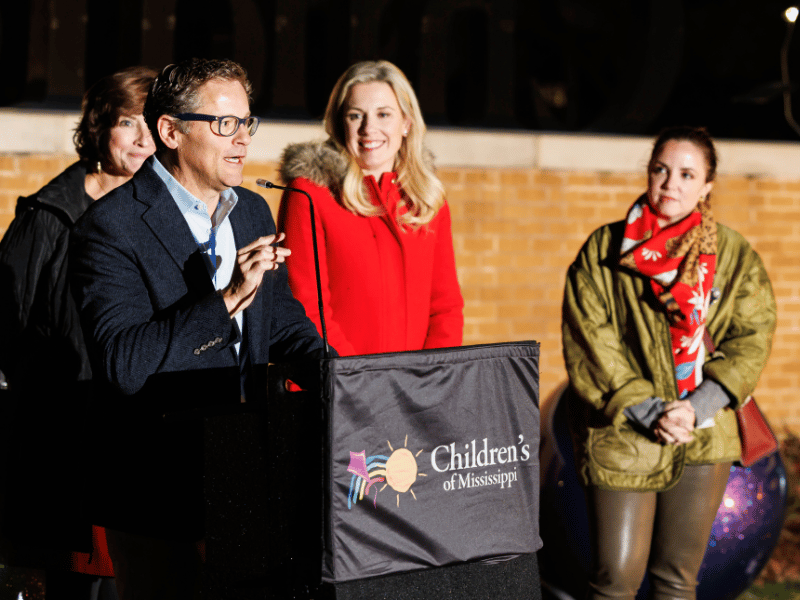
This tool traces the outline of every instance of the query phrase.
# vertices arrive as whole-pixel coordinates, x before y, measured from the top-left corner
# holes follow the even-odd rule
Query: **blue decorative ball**
[[[717,514],[699,575],[697,600],[734,600],[747,589],[764,566],[775,547],[785,518],[787,499],[787,476],[780,454],[776,453],[747,468],[733,465],[723,500]],[[539,556],[544,597],[559,600],[583,600],[591,561],[585,496],[575,468],[573,448],[568,426],[563,390],[545,404],[541,414],[542,423],[540,532],[544,544]],[[645,600],[649,583],[646,576],[636,600]]]

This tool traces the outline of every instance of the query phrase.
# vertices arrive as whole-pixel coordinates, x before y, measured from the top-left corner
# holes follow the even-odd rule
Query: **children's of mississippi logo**
[[[371,488],[375,485],[375,493],[373,504],[377,505],[378,493],[384,491],[387,485],[397,492],[397,507],[400,503],[400,494],[408,492],[416,499],[412,486],[418,478],[428,476],[419,471],[416,457],[424,451],[420,449],[414,455],[408,448],[408,436],[406,436],[404,446],[395,450],[387,439],[389,455],[379,454],[367,456],[365,451],[357,452],[350,451],[350,461],[347,471],[352,474],[348,495],[348,509],[352,508],[353,504],[369,495]],[[380,483],[384,484],[378,489]]]

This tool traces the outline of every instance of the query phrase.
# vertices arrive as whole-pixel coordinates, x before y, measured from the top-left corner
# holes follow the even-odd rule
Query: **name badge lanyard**
[[[210,258],[209,262],[212,274],[212,276],[215,288],[217,283],[216,274],[219,267],[216,254],[216,237],[217,227],[212,227],[210,231],[208,242],[200,243],[195,236],[196,243],[203,254]],[[206,254],[209,250],[210,254]]]

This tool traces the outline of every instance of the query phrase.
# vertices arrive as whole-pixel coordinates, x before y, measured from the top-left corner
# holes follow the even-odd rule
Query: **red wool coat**
[[[394,217],[402,195],[391,173],[384,173],[379,183],[370,175],[364,180],[374,203],[384,206],[384,215],[373,217],[358,216],[343,208],[332,195],[329,189],[302,177],[291,180],[288,185],[307,191],[313,198],[319,248],[323,300],[329,343],[341,356],[455,346],[461,345],[463,325],[463,301],[456,275],[449,209],[446,204],[426,227],[415,229],[400,227]],[[278,230],[286,233],[285,246],[293,252],[287,259],[290,286],[294,295],[304,306],[308,315],[320,331],[320,322],[313,259],[308,199],[301,194],[286,191],[282,199],[278,219]]]

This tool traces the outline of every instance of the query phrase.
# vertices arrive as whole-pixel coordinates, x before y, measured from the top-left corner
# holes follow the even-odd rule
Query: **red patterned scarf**
[[[702,366],[705,356],[703,337],[715,271],[717,245],[716,226],[712,213],[706,202],[699,203],[695,210],[682,220],[662,229],[645,196],[641,196],[629,210],[621,252],[620,264],[649,278],[655,295],[663,306],[669,320],[679,397],[683,398],[702,381]]]

